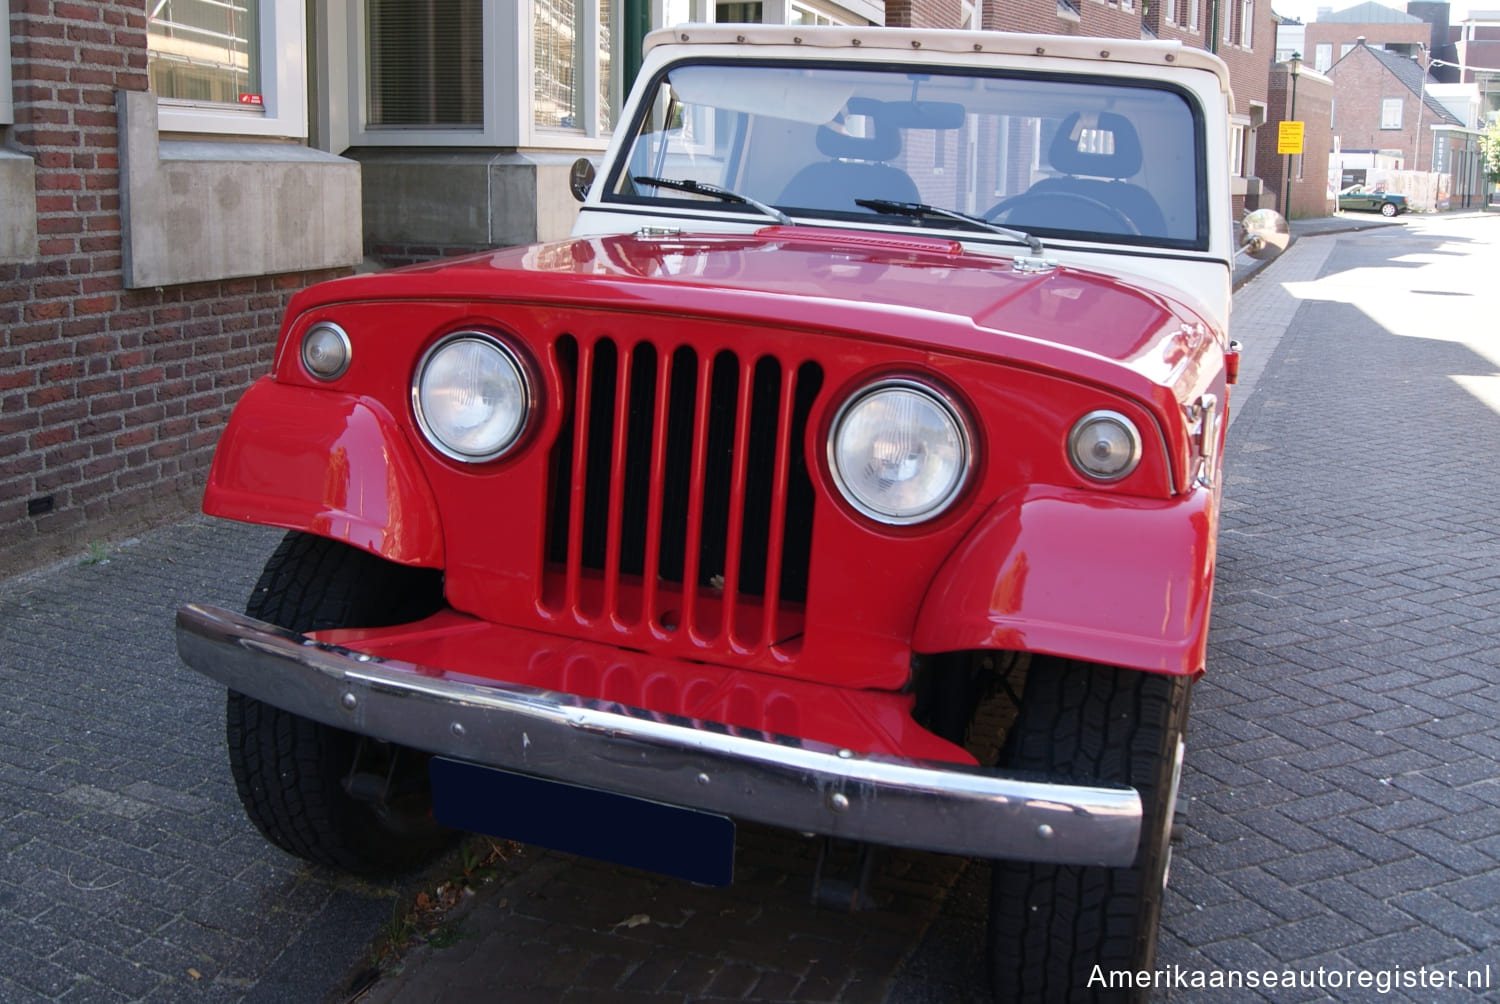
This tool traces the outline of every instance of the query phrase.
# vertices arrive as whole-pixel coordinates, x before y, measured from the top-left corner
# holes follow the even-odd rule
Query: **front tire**
[[[1142,834],[1135,863],[1126,869],[998,861],[993,863],[989,930],[992,981],[997,1001],[1145,1001],[1149,992],[1109,985],[1110,974],[1149,972],[1154,967],[1157,931],[1171,856],[1170,836],[1181,764],[1190,688],[1189,679],[1066,660],[1034,660],[1007,743],[1007,766],[1074,780],[1129,783],[1143,800]]]
[[[362,737],[309,719],[231,690],[226,703],[226,735],[231,769],[239,796],[251,821],[271,843],[305,860],[351,873],[372,876],[393,875],[417,867],[448,846],[456,836],[431,818],[425,753]],[[440,571],[402,567],[340,542],[294,532],[287,535],[267,563],[247,605],[247,615],[300,633],[342,627],[373,627],[408,622],[432,613],[443,604]]]

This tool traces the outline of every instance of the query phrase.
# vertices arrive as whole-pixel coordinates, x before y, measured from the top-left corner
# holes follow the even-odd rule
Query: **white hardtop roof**
[[[1172,66],[1208,70],[1218,75],[1221,92],[1230,93],[1228,68],[1220,58],[1204,50],[1185,46],[1175,40],[1155,41],[1100,37],[872,26],[790,26],[751,24],[691,24],[655,30],[644,39],[644,51],[667,45],[780,45],[827,49],[921,51],[948,54],[994,54],[1113,62],[1157,67]]]

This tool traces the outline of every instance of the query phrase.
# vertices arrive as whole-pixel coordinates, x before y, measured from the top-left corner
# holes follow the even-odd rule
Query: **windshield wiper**
[[[1040,256],[1043,252],[1043,245],[1039,238],[1025,232],[1001,226],[981,217],[927,204],[877,199],[854,199],[856,204],[880,213],[916,217],[937,217],[965,222],[1026,243],[1034,256]]]
[[[697,194],[701,194],[727,202],[747,205],[784,226],[796,225],[791,217],[774,207],[754,199],[715,185],[704,183],[689,179],[673,179],[642,175],[636,175],[631,177],[634,183],[677,190]]]

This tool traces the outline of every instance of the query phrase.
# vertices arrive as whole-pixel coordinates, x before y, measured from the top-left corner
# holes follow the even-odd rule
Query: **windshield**
[[[1025,76],[876,67],[696,63],[676,66],[663,75],[604,197],[607,201],[703,205],[709,199],[718,211],[751,212],[751,208],[687,190],[640,183],[648,177],[710,185],[796,216],[975,232],[976,227],[948,217],[881,215],[857,199],[923,204],[1050,236],[1184,248],[1206,248],[1200,126],[1188,100],[1175,89],[1149,82]]]

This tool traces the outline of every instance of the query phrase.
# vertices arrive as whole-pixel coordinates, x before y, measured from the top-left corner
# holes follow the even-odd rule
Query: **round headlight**
[[[1080,473],[1091,480],[1109,482],[1120,480],[1130,474],[1140,461],[1142,450],[1140,434],[1133,422],[1122,414],[1111,411],[1095,411],[1084,416],[1073,426],[1068,442],[1071,460]]]
[[[828,447],[831,470],[840,492],[853,507],[875,520],[892,525],[911,524],[936,517],[952,503],[962,487],[969,468],[969,435],[956,410],[930,389],[909,381],[889,381],[864,389],[848,401],[835,418]]]
[[[415,413],[423,433],[437,450],[455,459],[472,462],[486,461],[500,456],[519,438],[531,407],[524,370],[513,354],[494,339],[477,333],[463,333],[444,340],[430,350],[421,363],[413,389]]]
[[[308,372],[317,378],[330,381],[338,378],[347,370],[352,356],[350,340],[344,330],[335,324],[324,322],[315,325],[306,332],[301,343],[301,359]]]

